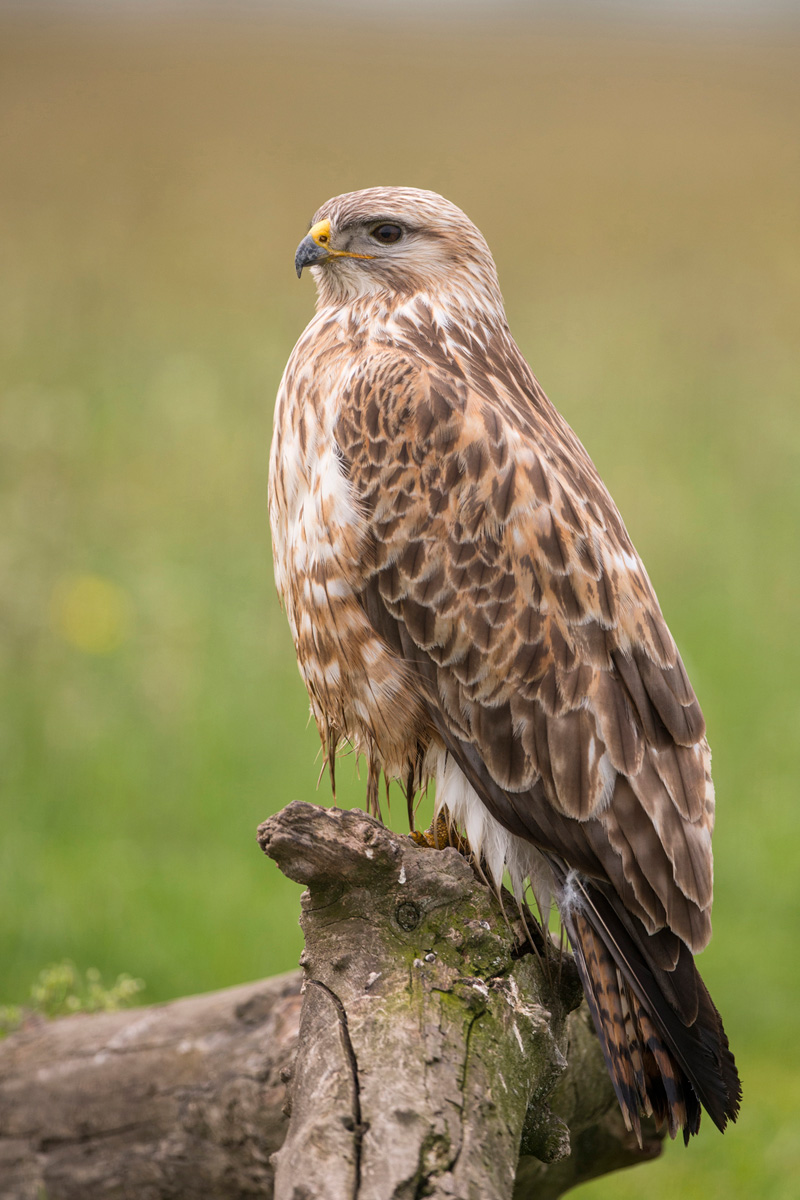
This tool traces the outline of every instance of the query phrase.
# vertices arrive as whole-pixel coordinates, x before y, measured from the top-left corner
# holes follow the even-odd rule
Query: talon
[[[472,852],[467,839],[460,835],[455,826],[444,812],[440,812],[438,816],[425,832],[415,831],[409,835],[416,845],[422,848],[443,849],[451,846],[467,857],[471,856]]]

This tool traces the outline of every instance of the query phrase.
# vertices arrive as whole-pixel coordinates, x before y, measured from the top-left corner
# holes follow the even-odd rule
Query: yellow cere
[[[318,245],[327,247],[330,239],[330,221],[326,219],[316,223],[309,231],[309,235]]]

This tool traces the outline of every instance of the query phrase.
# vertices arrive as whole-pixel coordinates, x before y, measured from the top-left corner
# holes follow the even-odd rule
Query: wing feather
[[[366,608],[382,607],[405,657],[424,679],[429,714],[466,755],[470,745],[481,786],[506,824],[574,864],[576,843],[598,877],[610,881],[651,931],[669,925],[695,950],[708,940],[711,886],[710,807],[703,717],[650,584],[611,499],[579,442],[533,384],[524,395],[522,373],[500,379],[496,371],[479,387],[474,364],[443,370],[441,346],[425,363],[390,349],[369,359],[343,400],[336,435],[345,468],[371,530],[374,549],[364,567]]]

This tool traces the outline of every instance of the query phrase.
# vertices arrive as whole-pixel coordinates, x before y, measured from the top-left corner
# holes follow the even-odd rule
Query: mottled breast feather
[[[421,786],[428,724],[409,664],[391,653],[365,613],[361,599],[374,541],[366,511],[352,484],[334,430],[343,397],[352,383],[348,339],[340,339],[338,323],[319,318],[304,333],[287,367],[277,401],[270,471],[270,509],[276,582],[291,628],[300,671],[310,695],[312,710],[323,744],[333,784],[336,748],[346,740],[368,761],[368,797],[371,810],[379,813],[377,787],[380,772],[402,779],[411,791]],[[317,349],[309,372],[309,343]]]

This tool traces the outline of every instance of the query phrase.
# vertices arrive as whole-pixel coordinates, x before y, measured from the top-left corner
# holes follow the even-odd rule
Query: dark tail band
[[[681,1127],[685,1141],[700,1128],[701,1104],[720,1130],[737,1117],[741,1095],[740,1081],[720,1017],[697,970],[690,950],[667,930],[651,935],[626,911],[614,893],[572,873],[563,897],[562,914],[604,1056],[627,1125],[641,1142],[640,1114],[651,1115],[674,1136]]]

